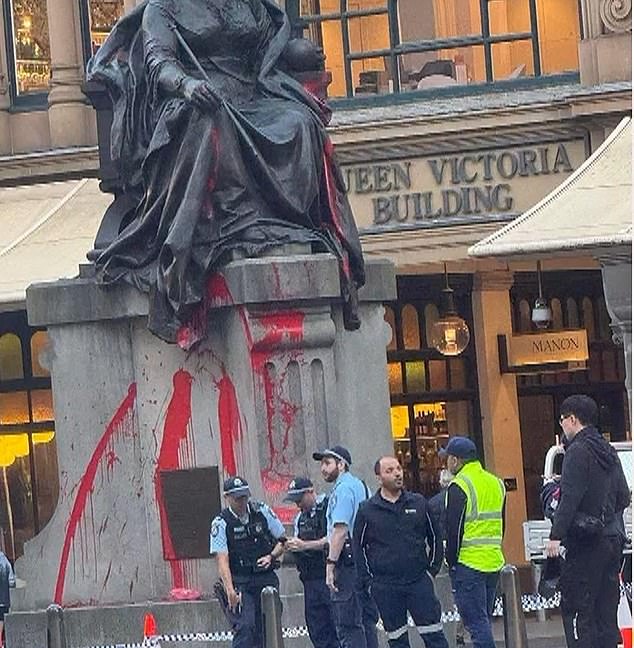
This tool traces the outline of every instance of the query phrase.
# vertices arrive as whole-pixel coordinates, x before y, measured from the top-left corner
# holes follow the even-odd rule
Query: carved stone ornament
[[[632,30],[632,0],[601,0],[600,5],[600,13],[601,19],[607,31],[617,33],[627,32]]]

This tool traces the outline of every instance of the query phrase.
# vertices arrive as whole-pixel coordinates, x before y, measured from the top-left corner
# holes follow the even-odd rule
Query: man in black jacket
[[[560,552],[561,544],[565,544],[566,552],[560,580],[562,617],[568,648],[615,648],[620,640],[617,622],[617,611],[619,600],[619,576],[623,538],[622,514],[632,498],[616,451],[597,431],[598,411],[596,403],[587,396],[575,395],[565,399],[561,407],[560,423],[568,442],[562,469],[560,498],[554,514],[550,540],[545,547],[548,557],[556,557]]]
[[[396,457],[384,456],[375,463],[375,472],[381,487],[375,495],[361,504],[356,518],[353,536],[355,559],[361,582],[370,578],[372,595],[378,607],[391,648],[409,648],[407,615],[409,611],[427,648],[448,648],[441,621],[441,606],[435,594],[432,577],[438,573],[443,559],[442,539],[435,523],[430,516],[425,498],[421,495],[403,490],[403,470]]]

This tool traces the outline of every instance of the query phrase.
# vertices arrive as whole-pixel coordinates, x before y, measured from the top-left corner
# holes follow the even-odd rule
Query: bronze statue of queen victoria
[[[149,329],[164,340],[174,343],[179,329],[203,302],[207,278],[235,252],[254,257],[273,247],[291,243],[311,243],[312,249],[332,252],[339,261],[347,328],[357,328],[356,290],[364,281],[363,259],[358,234],[325,128],[330,115],[326,106],[291,75],[294,70],[320,55],[290,38],[289,19],[271,0],[147,0],[120,20],[88,66],[88,77],[107,86],[114,107],[110,150],[136,206],[125,227],[97,259],[97,279],[105,284],[124,280],[150,294]],[[304,62],[296,56],[303,49]]]

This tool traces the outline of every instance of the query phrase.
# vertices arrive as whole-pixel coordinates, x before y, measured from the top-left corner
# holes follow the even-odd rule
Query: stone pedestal
[[[54,517],[40,534],[28,543],[15,569],[28,586],[14,597],[12,610],[41,608],[51,602],[95,604],[120,603],[167,598],[173,587],[186,587],[209,593],[216,573],[213,559],[177,560],[162,487],[162,473],[218,465],[221,477],[237,472],[248,479],[255,497],[269,502],[289,522],[294,512],[281,501],[288,482],[295,474],[308,474],[322,487],[317,464],[309,457],[315,449],[335,443],[345,444],[353,455],[353,470],[373,486],[373,464],[379,454],[392,451],[385,353],[389,332],[383,318],[382,302],[396,298],[393,266],[381,262],[368,264],[368,283],[360,294],[361,329],[352,333],[344,330],[341,311],[338,266],[333,256],[325,254],[234,260],[208,283],[208,326],[206,340],[189,353],[158,340],[146,330],[147,299],[127,285],[101,289],[90,278],[30,286],[26,294],[30,324],[47,326],[51,342],[47,360],[52,376],[60,476],[60,498]]]

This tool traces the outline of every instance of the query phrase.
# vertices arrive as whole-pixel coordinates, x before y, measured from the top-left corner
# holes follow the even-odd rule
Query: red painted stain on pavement
[[[66,528],[65,538],[63,543],[55,589],[54,600],[57,604],[62,604],[67,570],[71,548],[74,544],[79,530],[80,537],[80,550],[84,556],[84,536],[86,532],[86,508],[94,489],[95,478],[99,467],[106,454],[107,450],[114,439],[119,437],[134,436],[134,407],[136,400],[136,383],[132,383],[128,389],[128,393],[109,422],[92,455],[77,488],[73,505]]]
[[[191,418],[191,393],[192,377],[186,370],[178,370],[173,377],[173,390],[166,414],[161,445],[157,460],[154,477],[155,495],[159,510],[164,559],[169,561],[172,575],[172,587],[185,587],[185,571],[181,560],[176,557],[170,532],[160,478],[160,471],[176,470],[181,467],[181,455],[189,453],[188,442],[188,434]]]

